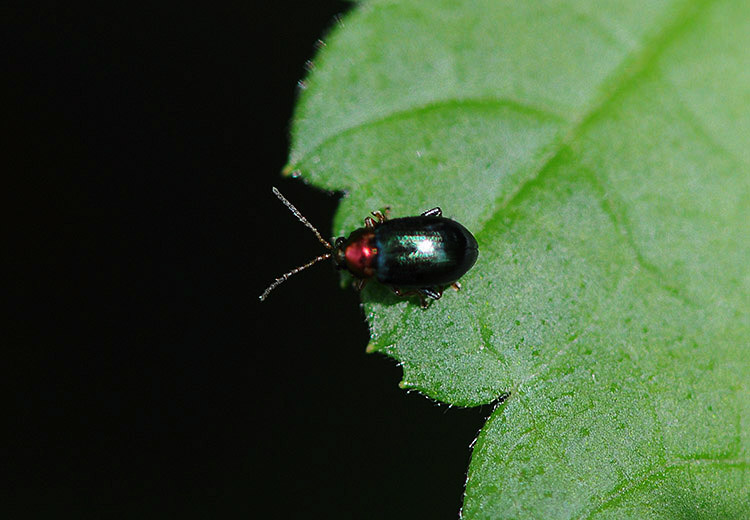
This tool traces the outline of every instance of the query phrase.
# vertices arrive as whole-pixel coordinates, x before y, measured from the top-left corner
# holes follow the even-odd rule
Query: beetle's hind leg
[[[391,287],[391,289],[397,297],[405,297],[414,295],[418,295],[420,297],[421,307],[426,308],[424,296],[419,290],[411,290],[405,291],[397,287]]]
[[[437,300],[441,298],[443,293],[443,288],[437,287],[428,287],[405,291],[402,290],[397,287],[391,287],[392,290],[397,296],[402,297],[416,295],[420,298],[420,304],[423,309],[426,309],[429,305],[428,299]]]
[[[418,290],[419,293],[434,300],[437,300],[441,298],[443,293],[443,288],[439,287],[425,287],[427,288],[422,288]]]
[[[416,291],[420,298],[421,308],[426,309],[429,305],[428,298],[433,300],[437,300],[441,298],[443,293],[443,288],[437,287],[424,287],[426,288],[421,288]]]

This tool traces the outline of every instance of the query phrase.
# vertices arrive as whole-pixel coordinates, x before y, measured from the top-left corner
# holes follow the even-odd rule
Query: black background
[[[184,4],[79,6],[65,2],[3,8],[1,40],[6,62],[3,128],[6,301],[12,305],[2,337],[4,394],[9,400],[2,465],[11,482],[2,505],[17,517],[51,517],[60,513],[101,517],[233,516],[252,513],[279,518],[456,518],[460,506],[471,443],[490,409],[453,410],[397,388],[401,372],[393,360],[364,352],[369,337],[356,292],[338,288],[338,274],[326,263],[296,277],[259,305],[257,295],[280,273],[321,253],[319,244],[270,193],[275,184],[327,235],[338,199],[280,175],[288,149],[288,130],[298,82],[315,44],[350,4],[330,1],[254,6],[252,2],[227,2],[211,7]]]

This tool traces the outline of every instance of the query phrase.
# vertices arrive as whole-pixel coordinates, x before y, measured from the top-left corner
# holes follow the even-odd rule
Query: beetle
[[[427,298],[438,300],[447,286],[460,290],[458,281],[476,262],[478,255],[478,244],[473,235],[460,223],[442,216],[442,211],[438,206],[415,216],[390,219],[388,206],[384,211],[374,211],[364,219],[364,227],[355,230],[347,237],[337,237],[332,244],[324,239],[315,227],[274,187],[272,191],[276,196],[317,238],[330,252],[319,256],[277,278],[258,298],[263,302],[271,291],[290,277],[324,259],[332,258],[337,268],[348,271],[356,278],[355,287],[361,291],[368,281],[373,278],[392,289],[398,296],[418,295],[423,308],[427,308]]]

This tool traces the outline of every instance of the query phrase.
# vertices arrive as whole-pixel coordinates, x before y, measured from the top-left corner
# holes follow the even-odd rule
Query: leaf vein
[[[682,293],[678,286],[669,282],[668,277],[655,265],[647,260],[635,241],[632,225],[624,214],[618,211],[610,200],[617,197],[615,190],[607,190],[602,179],[598,173],[588,168],[581,166],[581,172],[588,175],[599,197],[602,209],[609,218],[623,240],[634,256],[638,267],[651,274],[659,287],[688,306],[694,308],[699,308],[698,304]],[[625,205],[620,201],[619,206]]]
[[[299,157],[294,159],[285,167],[283,171],[295,171],[304,160],[339,139],[373,127],[405,120],[416,116],[442,110],[454,110],[458,108],[480,107],[509,108],[518,112],[544,119],[563,123],[569,121],[561,114],[556,113],[549,109],[537,107],[511,98],[487,98],[447,98],[420,105],[410,107],[406,109],[393,111],[376,118],[370,119],[345,127],[325,138],[311,149],[303,153]]]
[[[692,109],[687,101],[682,98],[680,91],[668,77],[663,77],[664,81],[668,82],[674,89],[674,95],[672,98],[676,103],[680,112],[681,119],[689,124],[690,128],[710,147],[722,156],[730,158],[738,166],[745,168],[750,167],[750,162],[739,156],[733,151],[721,144],[721,141],[715,137],[705,121]]]
[[[593,509],[578,516],[576,520],[587,520],[591,519],[593,515],[605,510],[612,505],[621,497],[632,491],[652,478],[668,471],[683,467],[706,466],[716,465],[744,469],[750,469],[750,460],[742,459],[713,459],[683,459],[670,461],[662,464],[657,465],[652,469],[629,481],[625,486],[614,489],[603,498],[601,503]]]

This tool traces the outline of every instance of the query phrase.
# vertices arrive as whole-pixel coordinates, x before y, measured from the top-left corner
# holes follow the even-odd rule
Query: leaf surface
[[[750,111],[750,4],[739,1],[575,1],[562,2],[432,1],[360,3],[329,36],[301,95],[294,122],[290,167],[318,187],[345,192],[333,235],[348,235],[370,211],[390,204],[393,216],[413,215],[437,205],[475,233],[481,250],[477,266],[461,279],[464,291],[449,291],[426,311],[373,283],[362,293],[374,346],[403,365],[405,386],[447,403],[465,406],[499,402],[474,446],[462,515],[471,518],[748,518],[750,505]]]

